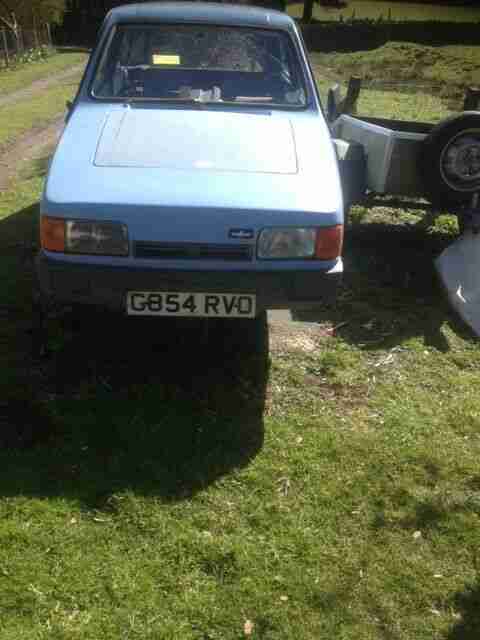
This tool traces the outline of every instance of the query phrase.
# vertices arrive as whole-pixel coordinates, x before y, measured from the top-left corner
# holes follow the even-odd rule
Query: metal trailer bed
[[[332,125],[332,135],[336,138],[361,144],[366,153],[366,188],[379,194],[389,194],[415,196],[424,195],[423,182],[418,170],[423,142],[434,127],[431,123],[413,122],[366,117],[357,117],[350,115],[341,115]]]

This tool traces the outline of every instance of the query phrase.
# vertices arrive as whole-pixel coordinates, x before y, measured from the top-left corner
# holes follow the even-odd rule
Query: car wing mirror
[[[64,122],[67,123],[70,117],[72,111],[73,105],[74,104],[72,100],[67,100],[66,103],[66,111],[64,119]]]

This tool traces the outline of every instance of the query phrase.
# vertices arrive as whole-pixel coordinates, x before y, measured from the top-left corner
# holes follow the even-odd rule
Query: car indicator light
[[[318,228],[317,233],[315,251],[315,258],[323,260],[332,260],[340,256],[342,252],[343,240],[343,225],[330,226],[332,227]]]
[[[46,216],[42,216],[40,222],[40,233],[41,247],[46,250],[56,252],[64,252],[65,248],[65,220],[57,218],[53,218]]]

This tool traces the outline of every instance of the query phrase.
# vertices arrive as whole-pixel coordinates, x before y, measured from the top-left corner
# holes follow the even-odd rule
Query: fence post
[[[22,53],[23,47],[23,39],[22,28],[18,25],[16,36],[16,43],[15,41],[16,49],[16,55],[18,56]]]
[[[53,43],[52,39],[50,23],[46,23],[47,39],[48,45],[51,47],[53,47]]]
[[[34,35],[34,43],[35,49],[39,49],[40,45],[40,43],[36,26],[36,24],[33,29]]]
[[[338,83],[336,83],[330,88],[328,92],[327,103],[327,118],[329,122],[333,122],[337,118],[339,114],[339,106],[341,102],[340,93],[340,87]]]
[[[8,45],[7,40],[5,28],[1,28],[2,35],[2,39],[4,47],[4,55],[5,63],[6,67],[9,67],[10,60],[9,59]]]
[[[344,99],[341,103],[339,107],[339,113],[352,114],[356,113],[357,101],[360,94],[361,88],[361,78],[352,76],[349,81],[348,86],[347,93]]]

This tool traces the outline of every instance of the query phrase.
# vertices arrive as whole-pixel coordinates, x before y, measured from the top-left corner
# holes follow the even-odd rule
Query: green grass
[[[60,115],[65,111],[65,104],[67,99],[71,99],[74,95],[78,86],[80,74],[58,83],[54,86],[19,104],[8,105],[0,108],[0,149],[13,142],[21,135],[34,128],[42,127]]]
[[[466,86],[477,86],[480,82],[480,47],[470,46],[455,46],[431,47],[407,43],[391,42],[375,50],[350,53],[327,53],[311,52],[310,56],[313,65],[320,77],[347,80],[352,75],[358,75],[368,83],[375,80],[388,84],[402,83],[414,90],[417,85],[421,95],[428,92],[436,96],[460,99],[463,95]],[[409,95],[407,99],[415,101],[415,95]]]
[[[40,160],[0,197],[0,359],[4,364],[0,372],[0,515],[0,640],[36,638],[230,640],[243,638],[253,622],[252,638],[312,640],[338,638],[342,640],[477,640],[480,626],[479,527],[480,509],[479,435],[480,347],[451,314],[435,280],[431,260],[455,237],[456,220],[445,215],[430,227],[422,225],[422,211],[380,201],[375,206],[355,207],[345,241],[346,278],[336,307],[296,314],[297,319],[319,323],[292,328],[272,327],[270,352],[265,348],[266,328],[258,327],[258,350],[248,348],[248,333],[231,324],[216,325],[207,341],[199,326],[132,322],[107,316],[50,318],[48,358],[34,362],[29,355],[31,266],[23,248],[36,236],[34,221],[46,162]]]
[[[368,86],[362,89],[357,104],[357,113],[361,115],[428,122],[438,122],[460,109],[460,104],[457,99],[454,104],[458,109],[452,108],[451,102],[422,91],[417,91],[410,93],[392,90],[369,89]],[[327,90],[335,83],[327,81],[317,73],[317,82],[323,104],[327,105]],[[342,86],[342,96],[346,93],[346,82]]]
[[[320,323],[317,331],[303,329],[287,337],[274,328],[271,352],[245,353],[243,336],[225,324],[202,346],[198,326],[131,325],[110,317],[83,320],[83,329],[51,319],[50,356],[38,365],[28,358],[29,277],[11,243],[30,239],[41,177],[34,172],[3,198],[1,308],[10,310],[1,327],[3,361],[10,364],[0,380],[1,396],[10,400],[4,429],[14,426],[24,438],[0,454],[0,638],[204,638],[235,639],[243,637],[246,620],[254,623],[254,638],[316,638],[477,638],[480,589],[476,560],[479,552],[478,521],[480,515],[479,434],[480,349],[450,314],[432,276],[431,258],[451,239],[452,227],[443,220],[430,230],[415,226],[419,212],[356,208],[346,246],[347,278],[337,307],[296,317]],[[332,336],[325,327],[342,324]]]
[[[459,98],[455,100],[446,100],[439,96],[433,95],[424,91],[415,90],[408,92],[391,89],[387,91],[379,89],[371,89],[368,83],[363,83],[357,106],[357,114],[388,118],[432,122],[438,122],[460,109],[461,102]],[[328,90],[338,81],[341,86],[341,95],[345,95],[349,75],[342,77],[338,75],[335,80],[328,80],[322,72],[322,67],[318,62],[315,55],[311,55],[314,72],[322,103],[326,106]]]
[[[397,2],[383,2],[379,0],[348,0],[348,6],[342,9],[323,7],[318,4],[314,5],[313,17],[317,20],[337,20],[341,17],[345,20],[355,17],[357,19],[371,19],[376,20],[380,18],[398,20],[427,21],[433,20],[453,22],[480,22],[480,11],[477,7],[438,5],[423,3]],[[296,3],[288,6],[288,13],[293,17],[303,17],[303,3]]]
[[[87,54],[83,53],[74,53],[67,52],[63,53],[58,53],[47,58],[45,60],[0,70],[0,96],[5,96],[16,91],[28,88],[28,85],[37,80],[46,79],[69,68],[86,62],[88,58]]]

